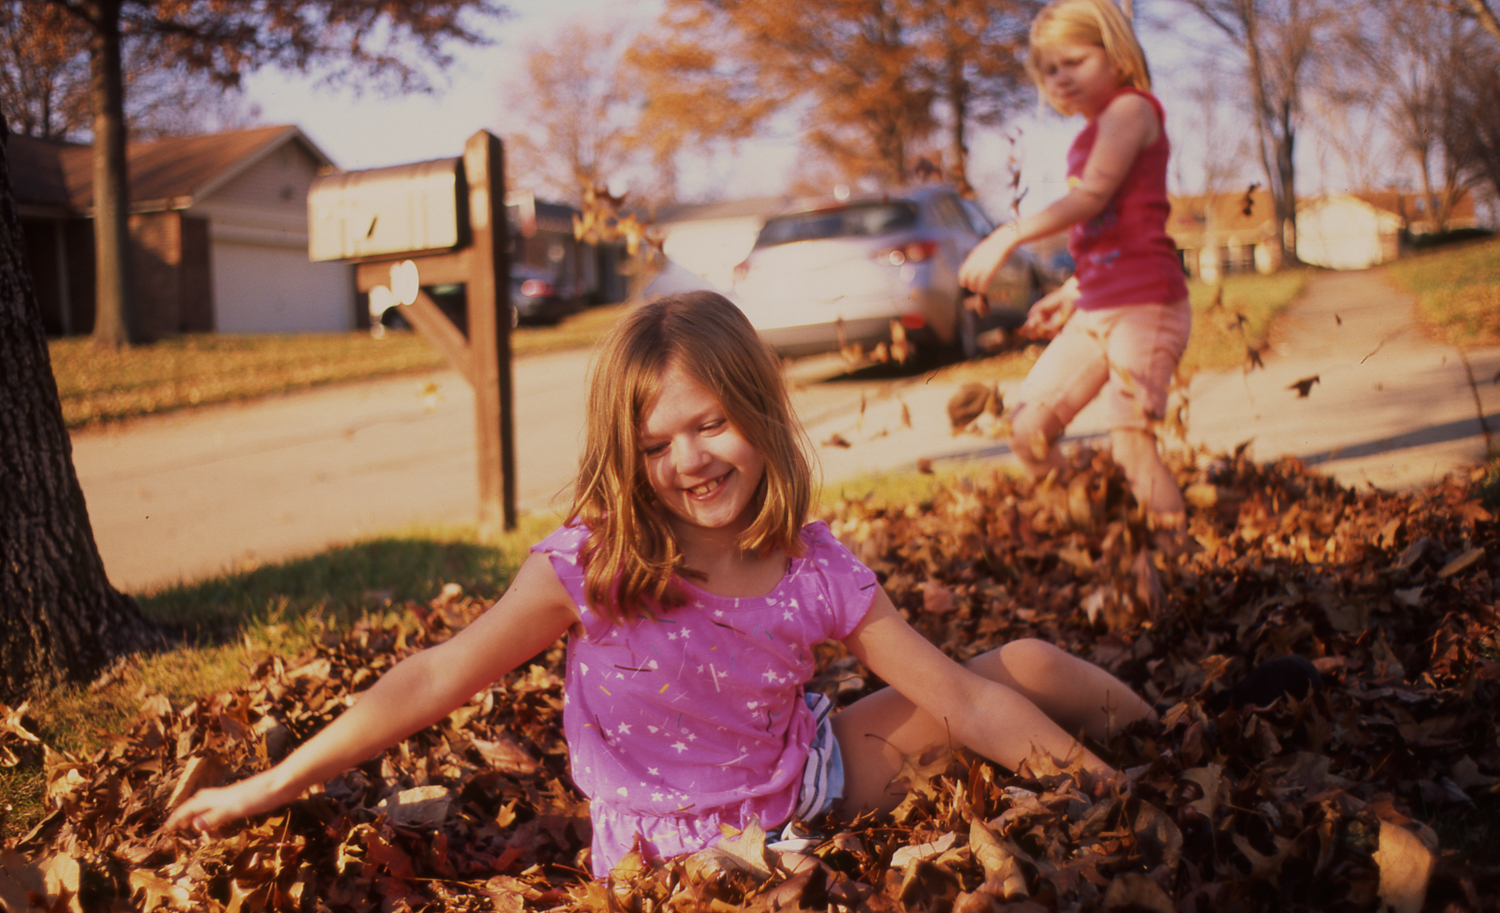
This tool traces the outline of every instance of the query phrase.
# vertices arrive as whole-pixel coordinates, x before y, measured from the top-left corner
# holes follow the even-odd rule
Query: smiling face
[[[1039,51],[1037,66],[1043,92],[1053,105],[1065,114],[1080,114],[1089,119],[1094,118],[1123,83],[1102,46],[1064,42],[1047,46]]]
[[[715,395],[674,359],[667,366],[661,380],[661,394],[646,412],[638,439],[648,482],[680,538],[692,528],[740,532],[749,525],[765,465],[764,459],[729,419]]]

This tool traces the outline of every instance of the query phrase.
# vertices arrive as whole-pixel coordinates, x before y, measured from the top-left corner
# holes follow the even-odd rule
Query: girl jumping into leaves
[[[241,817],[268,811],[441,718],[566,634],[568,638],[564,720],[573,781],[590,800],[593,831],[592,870],[601,878],[638,843],[648,859],[661,859],[706,848],[721,838],[720,825],[777,827],[831,810],[892,809],[903,795],[894,784],[905,757],[957,742],[1011,769],[1035,751],[1080,759],[1086,769],[1107,774],[1108,766],[1076,741],[1077,733],[1104,741],[1112,730],[1155,714],[1151,707],[1109,673],[1041,641],[1018,640],[959,666],[906,624],[874,577],[820,522],[807,522],[814,481],[803,433],[791,409],[778,362],[736,307],[718,294],[698,292],[658,300],[630,311],[603,342],[590,377],[586,441],[571,515],[565,525],[536,545],[496,605],[450,640],[403,660],[330,725],[273,768],[238,783],[196,793],[171,814],[166,827],[210,831]],[[888,687],[831,716],[826,698],[804,691],[815,670],[813,646],[827,639],[841,640]]]
[[[1138,502],[1156,524],[1180,527],[1185,518],[1182,494],[1159,457],[1153,426],[1164,416],[1168,386],[1189,337],[1192,316],[1177,251],[1165,229],[1169,206],[1165,188],[1169,148],[1162,107],[1153,95],[1147,62],[1129,23],[1112,0],[1053,0],[1039,14],[1032,25],[1027,69],[1048,101],[1064,115],[1081,115],[1088,121],[1067,154],[1069,193],[1038,213],[1005,224],[974,248],[960,268],[960,281],[969,290],[983,290],[1019,244],[1070,229],[1069,248],[1077,266],[1073,279],[1032,306],[1022,332],[1052,340],[1018,391],[1012,414],[1012,450],[1035,478],[1067,468],[1056,443],[1071,420],[1103,390],[1112,448]]]

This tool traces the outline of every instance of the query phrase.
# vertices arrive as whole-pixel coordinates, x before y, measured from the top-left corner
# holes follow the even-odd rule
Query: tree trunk
[[[1281,113],[1279,134],[1276,138],[1276,150],[1277,186],[1280,190],[1275,199],[1283,267],[1301,264],[1297,246],[1297,209],[1295,153],[1296,128],[1291,111],[1293,103],[1290,99],[1285,102]]]
[[[117,349],[137,341],[129,294],[128,192],[122,55],[120,26],[121,0],[98,0],[89,7],[96,20],[90,36],[90,93],[94,110],[92,154],[93,160],[94,228],[96,264],[95,321],[92,340],[101,347]]]
[[[956,52],[950,51],[946,61],[946,79],[947,99],[950,109],[950,150],[952,162],[949,168],[949,179],[961,195],[971,196],[974,192],[967,175],[967,163],[968,149],[966,131],[969,115],[968,104],[969,87],[963,75],[963,65]]]
[[[12,702],[65,680],[86,680],[104,668],[115,656],[145,646],[155,638],[133,599],[110,586],[95,543],[83,495],[71,459],[71,448],[31,280],[22,258],[19,222],[12,195],[8,155],[8,129],[0,116],[0,557],[0,701]]]

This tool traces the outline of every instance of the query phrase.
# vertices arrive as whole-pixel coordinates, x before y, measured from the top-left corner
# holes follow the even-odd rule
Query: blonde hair
[[[1044,80],[1040,67],[1040,58],[1047,48],[1062,44],[1094,45],[1103,48],[1121,84],[1145,91],[1151,91],[1151,78],[1147,61],[1130,23],[1113,0],[1053,0],[1038,13],[1031,26],[1028,52],[1025,62],[1027,72],[1045,96]],[[1062,113],[1069,114],[1049,98],[1047,102]]]
[[[766,552],[779,549],[794,557],[803,551],[800,536],[813,497],[812,463],[804,430],[792,410],[778,358],[762,341],[738,307],[716,292],[698,291],[659,298],[635,308],[622,318],[600,344],[588,382],[586,436],[569,522],[581,521],[591,532],[582,554],[588,606],[614,621],[682,601],[672,582],[675,575],[692,572],[683,565],[682,550],[646,476],[639,440],[641,425],[662,392],[662,379],[669,364],[680,365],[716,397],[729,421],[766,462],[764,472],[749,508],[756,514],[738,542],[742,549]]]

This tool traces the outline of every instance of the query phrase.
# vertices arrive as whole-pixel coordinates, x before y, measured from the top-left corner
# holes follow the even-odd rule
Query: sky
[[[661,0],[510,0],[511,18],[488,28],[496,42],[485,48],[455,48],[456,64],[446,72],[446,84],[433,94],[395,97],[316,87],[312,79],[266,70],[246,79],[246,100],[257,106],[262,124],[297,124],[341,169],[361,170],[459,155],[467,138],[482,128],[502,136],[506,132],[503,86],[517,75],[525,46],[532,41],[546,42],[562,25],[577,18],[592,23],[607,14],[611,21],[637,21],[648,27],[661,7]],[[994,130],[973,138],[969,172],[992,216],[1008,216],[1014,205],[1008,189],[1012,155],[1016,155],[1026,191],[1020,211],[1031,212],[1064,193],[1063,158],[1068,143],[1081,125],[1047,111],[1031,110],[1015,120],[1008,131],[1020,139],[1014,146]],[[721,155],[685,168],[679,183],[684,200],[744,198],[779,194],[784,190],[797,152],[792,137],[745,145],[737,155]],[[1195,193],[1201,185],[1202,149],[1189,127],[1202,107],[1172,91],[1195,79],[1194,64],[1183,40],[1167,41],[1143,32],[1142,37],[1157,77],[1157,91],[1167,106],[1182,190]],[[1325,179],[1330,167],[1326,154],[1309,162]],[[1321,182],[1299,179],[1299,189],[1317,190]],[[1316,155],[1316,144],[1303,143],[1303,156]],[[1255,180],[1250,162],[1246,180]]]
[[[343,170],[361,170],[459,155],[467,138],[482,128],[502,136],[506,132],[502,87],[516,76],[524,48],[531,41],[545,42],[563,25],[573,19],[594,20],[606,12],[613,18],[650,24],[660,8],[660,0],[510,0],[511,18],[488,29],[495,43],[485,48],[454,48],[455,65],[446,72],[446,84],[433,94],[392,97],[317,86],[314,79],[267,69],[245,79],[246,100],[257,107],[261,124],[295,124]],[[690,165],[678,179],[684,199],[734,199],[783,193],[797,155],[794,138],[785,137],[743,145],[736,155],[724,154]],[[1024,142],[1018,151],[1028,159],[1022,172],[1033,184],[1026,196],[1027,209],[1049,195],[1048,186],[1062,187],[1060,160],[1066,141],[1077,128],[1052,115],[1043,122],[1022,125]],[[1011,144],[995,134],[975,139],[970,171],[980,189],[994,188],[985,201],[995,216],[1003,215],[1010,207],[1008,184]]]

